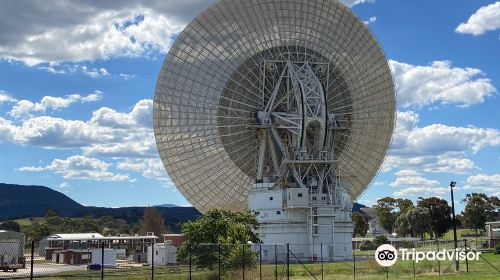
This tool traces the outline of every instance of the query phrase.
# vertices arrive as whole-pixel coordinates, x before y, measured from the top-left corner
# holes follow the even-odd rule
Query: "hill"
[[[58,212],[60,216],[80,216],[86,211],[85,206],[78,203],[61,193],[44,186],[31,186],[0,183],[0,220],[28,217],[37,217],[45,215],[48,208],[53,209]]]
[[[137,224],[143,215],[144,207],[130,207],[112,208],[85,206],[80,204],[61,193],[44,186],[31,186],[0,183],[0,221],[4,220],[46,216],[45,215],[48,209],[54,209],[60,216],[75,217],[82,217],[86,215],[91,215],[96,218],[106,216],[110,216],[117,219],[123,219],[132,224]],[[161,206],[155,206],[165,219],[165,225],[175,232],[180,231],[180,225],[184,222],[198,218],[201,214],[193,207],[181,207],[173,205],[169,205],[169,207]]]

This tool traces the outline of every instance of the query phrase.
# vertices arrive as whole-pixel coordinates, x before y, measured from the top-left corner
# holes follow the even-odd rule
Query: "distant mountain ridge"
[[[174,204],[159,204],[161,205],[156,205],[152,207],[164,207],[168,208],[177,207],[182,207]]]
[[[140,219],[143,215],[144,207],[131,207],[111,208],[88,206],[84,206],[73,200],[60,192],[44,186],[10,184],[0,183],[0,221],[5,220],[32,217],[44,217],[48,209],[54,209],[60,216],[77,217],[81,217],[89,214],[96,218],[104,216],[110,216],[118,219],[124,219],[131,223],[138,223]],[[171,204],[153,206],[165,217],[165,224],[171,228],[174,232],[180,231],[180,225],[184,222],[198,218],[202,215],[193,207],[181,207]]]

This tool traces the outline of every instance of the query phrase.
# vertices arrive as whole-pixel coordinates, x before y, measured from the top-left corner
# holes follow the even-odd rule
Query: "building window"
[[[160,253],[157,251],[155,251],[155,255],[158,255]]]
[[[269,200],[273,200],[273,197],[269,197]]]
[[[276,213],[276,214],[280,215],[281,213],[282,212],[278,210]]]
[[[312,197],[312,200],[316,200],[317,198],[316,197]]]
[[[255,215],[259,215],[261,213],[259,211],[255,211]]]
[[[302,197],[303,196],[302,193],[298,193],[298,197]]]

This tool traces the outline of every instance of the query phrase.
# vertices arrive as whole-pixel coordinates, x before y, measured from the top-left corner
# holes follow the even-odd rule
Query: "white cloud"
[[[147,56],[152,53],[157,52],[166,53],[173,42],[173,38],[182,31],[185,25],[204,9],[216,0],[188,0],[182,1],[172,0],[168,1],[162,0],[138,1],[129,0],[117,1],[84,1],[62,0],[51,4],[49,9],[44,1],[12,1],[8,3],[2,3],[0,14],[2,21],[0,25],[0,58],[7,60],[20,61],[30,66],[48,63],[43,70],[61,74],[64,70],[52,67],[53,64],[69,61],[74,62],[87,61],[117,57]],[[373,0],[342,0],[348,7],[362,3],[373,2]],[[102,75],[100,69],[95,70],[89,69],[89,75]]]
[[[401,170],[395,173],[396,180],[389,185],[399,188],[399,190],[394,192],[394,195],[399,197],[419,195],[417,196],[441,196],[447,192],[447,188],[441,187],[438,181],[426,178],[422,176],[422,174],[413,170]]]
[[[375,16],[371,16],[368,20],[364,21],[364,22],[366,25],[376,22],[377,18]]]
[[[488,174],[476,174],[478,175],[469,176],[466,180],[465,187],[464,185],[463,189],[468,190],[472,190],[484,192],[488,195],[492,195],[499,196],[500,194],[500,174],[486,175]]]
[[[121,73],[120,72],[119,77],[125,80],[129,80],[134,78],[138,76],[134,74],[132,74]]]
[[[39,113],[43,113],[49,110],[56,111],[69,106],[74,103],[78,102],[82,103],[98,101],[102,98],[102,92],[96,90],[94,93],[84,96],[77,94],[73,94],[62,97],[45,96],[38,102],[33,103],[32,101],[27,100],[23,100],[17,101],[16,105],[14,105],[9,113],[12,117],[19,118],[29,116],[33,113],[37,112]]]
[[[171,1],[167,3],[160,1],[145,3],[133,1],[124,1],[109,3],[78,1],[61,1],[47,9],[42,3],[30,3],[21,1],[17,4],[6,5],[0,15],[4,16],[6,22],[10,22],[2,32],[8,32],[0,37],[0,55],[3,59],[21,61],[30,66],[45,63],[57,63],[70,60],[74,62],[125,56],[139,56],[146,55],[152,51],[159,51],[165,53],[171,45],[173,36],[181,31],[186,23],[185,18],[181,19],[175,13],[186,8],[194,8],[189,14],[194,15],[210,1]],[[105,75],[102,69],[83,69],[87,74],[93,77]],[[22,10],[31,17],[15,16],[18,10]],[[16,23],[32,27],[28,28],[16,27]],[[71,14],[71,17],[60,15],[61,14]],[[49,22],[45,17],[52,19]],[[162,7],[158,8],[163,3]]]
[[[82,73],[89,76],[93,78],[96,78],[105,76],[109,76],[109,75],[108,71],[104,68],[95,68],[89,69],[85,66],[82,66],[81,69]]]
[[[91,124],[108,127],[128,127],[132,125],[143,126],[143,127],[152,128],[152,123],[153,101],[148,99],[144,99],[137,102],[130,113],[127,114],[118,112],[112,109],[105,107],[103,107],[93,113],[93,115],[90,121]]]
[[[0,117],[0,142],[10,142],[21,145],[39,146],[46,148],[81,148],[85,156],[95,156],[131,158],[151,158],[158,157],[152,126],[152,118],[153,104],[152,100],[140,100],[134,106],[129,113],[122,113],[106,107],[102,107],[94,112],[92,117],[89,121],[73,120],[68,120],[48,116],[30,117],[25,120],[19,125],[15,125],[10,120]],[[85,97],[88,101],[96,99],[96,95],[89,95]]]
[[[466,23],[461,23],[455,30],[455,32],[460,33],[472,34],[476,36],[479,35],[486,33],[484,32],[495,30],[500,28],[500,3],[498,1],[487,6],[484,6],[479,9],[473,14],[470,17]]]
[[[346,6],[351,7],[355,5],[366,3],[373,3],[376,1],[374,0],[340,0],[340,2],[344,3]]]
[[[449,189],[442,187],[408,187],[410,188],[405,188],[399,191],[394,192],[394,195],[398,197],[416,196],[421,197],[441,197],[447,193]]]
[[[123,161],[117,163],[117,169],[134,171],[141,173],[143,177],[150,178],[164,180],[171,183],[171,182],[160,159],[158,158],[153,158],[149,159],[127,159]]]
[[[10,96],[7,92],[0,90],[0,104],[5,103],[10,103],[15,102],[18,100]]]
[[[422,127],[418,126],[419,116],[415,113],[410,111],[408,112],[398,112],[398,116],[395,133],[391,149],[383,167],[383,171],[389,171],[395,168],[414,168],[427,172],[437,172],[466,173],[477,169],[473,161],[467,158],[468,155],[476,153],[486,147],[500,146],[500,130],[490,128],[464,127],[457,127],[440,124],[435,124]]]
[[[110,164],[94,158],[90,158],[83,156],[72,156],[66,159],[56,159],[46,166],[32,166],[19,168],[19,171],[29,171],[33,172],[48,171],[53,171],[58,174],[62,175],[64,179],[79,179],[101,181],[121,181],[130,180],[129,175],[119,174],[115,174],[109,171]]]
[[[419,108],[427,105],[438,104],[444,105],[449,104],[465,107],[484,102],[485,98],[497,92],[490,79],[484,78],[485,74],[479,69],[467,67],[466,68],[452,67],[451,61],[435,61],[427,66],[418,66],[390,60],[390,64],[394,75],[398,97],[398,105],[404,108],[412,107]]]

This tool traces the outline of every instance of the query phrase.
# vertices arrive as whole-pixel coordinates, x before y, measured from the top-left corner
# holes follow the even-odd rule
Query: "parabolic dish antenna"
[[[161,69],[154,97],[154,131],[160,155],[169,175],[179,190],[193,206],[203,213],[214,208],[243,210],[248,208],[247,197],[252,184],[263,177],[281,174],[277,181],[287,185],[287,180],[300,177],[302,173],[283,170],[290,158],[322,160],[330,165],[343,180],[351,197],[356,198],[365,190],[377,173],[385,157],[392,137],[395,120],[395,92],[390,69],[382,49],[366,25],[355,16],[351,10],[339,2],[331,0],[221,0],[212,5],[194,19],[178,37],[171,48]]]

